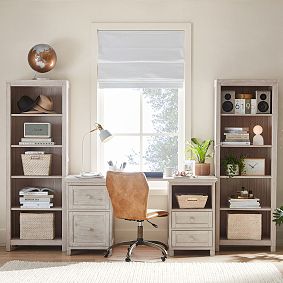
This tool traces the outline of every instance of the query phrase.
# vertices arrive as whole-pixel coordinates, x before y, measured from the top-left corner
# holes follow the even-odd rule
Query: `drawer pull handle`
[[[88,231],[93,232],[94,230],[94,228],[88,228]]]
[[[189,238],[191,241],[195,241],[196,240],[194,236],[190,235],[192,236],[189,236]]]
[[[195,217],[192,216],[189,218],[190,222],[195,222]]]
[[[92,199],[93,197],[93,196],[88,194],[88,195],[85,196],[89,199]]]

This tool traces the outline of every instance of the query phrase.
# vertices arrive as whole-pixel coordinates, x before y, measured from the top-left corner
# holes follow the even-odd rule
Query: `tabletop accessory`
[[[83,177],[85,176],[88,177],[94,176],[93,177],[97,176],[97,173],[95,172],[86,172],[84,169],[84,142],[86,137],[90,134],[96,131],[99,131],[99,136],[102,143],[107,142],[111,137],[112,139],[112,134],[107,130],[103,129],[103,128],[100,124],[96,123],[95,124],[95,128],[94,128],[86,133],[84,135],[82,141],[81,147],[82,151],[81,168],[80,176]]]

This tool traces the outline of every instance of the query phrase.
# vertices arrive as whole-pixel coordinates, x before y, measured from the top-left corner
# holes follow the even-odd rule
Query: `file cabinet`
[[[169,237],[168,241],[169,247],[169,255],[173,256],[175,251],[180,250],[209,250],[211,256],[215,254],[215,184],[217,180],[214,176],[208,176],[204,177],[200,176],[195,178],[176,178],[169,181],[168,205],[169,217]],[[179,205],[176,196],[179,194],[199,194],[208,195],[208,199],[205,207],[200,209],[179,208]]]
[[[72,250],[81,249],[99,249],[103,250],[108,248],[113,242],[112,232],[113,230],[113,221],[111,204],[105,184],[105,179],[80,179],[73,176],[70,176],[65,179],[66,197],[66,208],[65,213],[66,237],[67,254],[71,255]]]

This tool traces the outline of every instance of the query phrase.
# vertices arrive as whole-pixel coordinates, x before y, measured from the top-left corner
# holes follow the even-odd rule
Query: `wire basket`
[[[20,239],[54,239],[55,235],[55,220],[54,213],[20,213]]]
[[[262,215],[260,214],[228,214],[227,233],[227,239],[248,240],[261,240],[262,234]]]
[[[50,170],[51,164],[52,154],[40,154],[36,155],[32,154],[33,155],[25,154],[21,154],[23,169],[24,175],[50,175]]]
[[[176,195],[177,200],[179,205],[179,208],[204,208],[206,204],[208,197],[207,195]]]

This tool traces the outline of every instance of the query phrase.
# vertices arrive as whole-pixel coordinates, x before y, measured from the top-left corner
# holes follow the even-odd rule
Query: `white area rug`
[[[40,282],[65,283],[78,282],[82,283],[86,282],[105,283],[165,283],[171,282],[182,283],[206,283],[210,282],[217,283],[276,283],[283,282],[281,274],[273,264],[269,263],[140,263],[134,262],[130,263],[122,262],[117,263],[109,262],[90,263],[85,262],[62,266],[10,271],[0,271],[0,282],[23,283],[23,282],[36,283]]]

